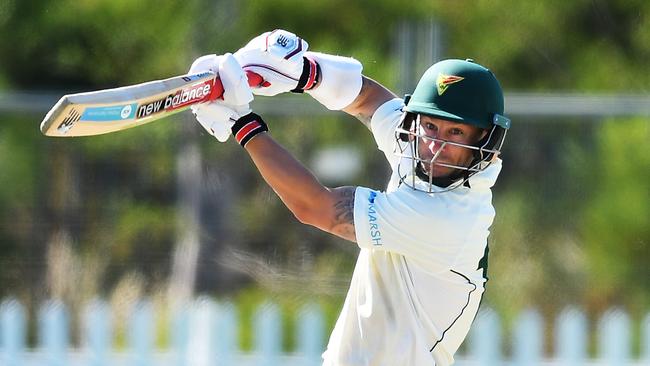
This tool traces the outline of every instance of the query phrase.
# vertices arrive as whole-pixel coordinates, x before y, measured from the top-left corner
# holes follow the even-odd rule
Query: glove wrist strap
[[[236,140],[241,146],[245,146],[253,137],[260,133],[268,131],[268,126],[259,115],[252,112],[240,118],[233,124],[231,130]]]
[[[296,93],[302,93],[306,90],[309,90],[315,87],[320,77],[320,67],[314,59],[306,57],[303,57],[303,70],[297,85],[295,89],[291,90],[291,92]]]

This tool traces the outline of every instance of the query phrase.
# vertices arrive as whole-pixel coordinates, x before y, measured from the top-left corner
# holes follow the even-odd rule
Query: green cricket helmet
[[[396,133],[398,140],[398,155],[411,158],[414,176],[436,186],[446,188],[453,185],[452,189],[467,182],[470,176],[484,170],[492,159],[500,153],[506,133],[512,122],[504,115],[504,101],[503,92],[497,79],[491,71],[471,60],[450,59],[441,61],[433,65],[423,74],[412,95],[406,95],[403,119]],[[421,131],[419,120],[421,114],[453,122],[471,125],[482,129],[487,132],[483,138],[472,145],[460,144],[428,137]],[[453,145],[471,149],[474,158],[468,166],[452,165],[436,162],[437,154],[430,160],[419,159],[418,145],[423,140],[435,141],[443,146]],[[454,172],[446,177],[429,177],[421,164],[434,164],[454,168]]]

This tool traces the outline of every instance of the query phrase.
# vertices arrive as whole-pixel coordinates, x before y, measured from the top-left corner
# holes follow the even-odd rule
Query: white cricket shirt
[[[394,133],[402,114],[403,100],[396,98],[383,104],[372,117],[371,128],[379,149],[384,152],[394,171],[386,193],[362,187],[356,189],[354,216],[357,243],[361,249],[344,304],[323,357],[325,366],[375,365],[400,366],[449,365],[453,363],[453,356],[467,334],[477,311],[484,289],[484,273],[478,262],[484,257],[490,226],[495,215],[490,188],[495,182],[501,168],[500,159],[469,179],[470,188],[463,186],[448,192],[431,194],[414,190],[404,184],[399,185],[399,178],[395,171],[400,158],[393,154],[396,141]]]

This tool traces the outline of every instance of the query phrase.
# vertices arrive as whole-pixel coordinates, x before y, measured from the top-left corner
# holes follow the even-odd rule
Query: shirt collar
[[[469,183],[472,188],[488,189],[494,186],[495,183],[502,168],[502,159],[497,158],[491,162],[488,167],[481,171],[475,174],[469,178]]]

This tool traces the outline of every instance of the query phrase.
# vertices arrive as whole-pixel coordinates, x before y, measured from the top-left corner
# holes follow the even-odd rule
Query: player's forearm
[[[315,211],[320,202],[330,191],[319,182],[316,177],[268,134],[263,133],[254,138],[246,144],[246,149],[262,176],[286,205],[300,221],[313,224],[310,220],[311,213]]]

